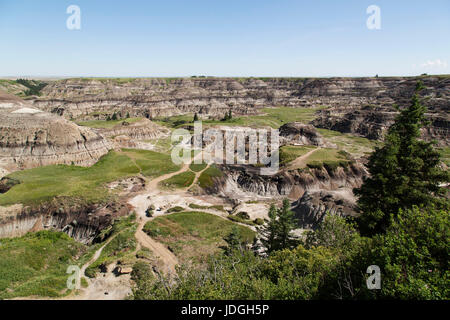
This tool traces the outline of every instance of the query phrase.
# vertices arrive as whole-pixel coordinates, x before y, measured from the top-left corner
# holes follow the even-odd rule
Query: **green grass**
[[[195,172],[199,172],[205,169],[207,165],[206,163],[197,164],[193,163],[191,163],[189,168],[191,168],[189,169]]]
[[[90,167],[84,167],[64,165],[56,165],[41,167],[33,169],[15,172],[8,176],[21,181],[6,193],[0,195],[0,205],[8,205],[16,203],[31,204],[47,201],[57,196],[65,196],[81,198],[90,201],[94,201],[105,200],[109,194],[103,184],[122,178],[135,175],[139,173],[139,169],[128,156],[112,151],[100,159],[96,164]]]
[[[329,130],[327,129],[317,128],[317,131],[324,136],[324,138],[330,142],[335,144],[341,149],[357,157],[363,156],[368,154],[372,152],[376,146],[381,144],[381,142],[372,140],[366,138],[338,132],[338,131]]]
[[[189,207],[193,209],[212,209],[220,211],[226,212],[223,205],[215,205],[207,206],[199,205],[192,203],[188,205],[190,206]]]
[[[104,248],[99,258],[87,268],[85,274],[90,277],[95,277],[96,273],[100,270],[100,266],[102,265],[106,266],[114,261],[117,261],[118,259],[122,260],[122,263],[126,263],[127,260],[133,260],[132,254],[136,248],[137,243],[136,242],[135,235],[138,224],[129,219],[124,219],[121,230],[117,232],[117,234]]]
[[[154,151],[162,153],[168,153],[171,149],[172,147],[171,136],[167,137],[152,139],[144,140],[144,142],[151,143],[153,146],[154,144]]]
[[[223,172],[214,165],[212,165],[202,172],[198,179],[198,183],[201,188],[209,188],[213,186],[214,184],[213,178],[223,176]]]
[[[135,161],[136,165],[140,168],[143,175],[154,178],[161,175],[178,171],[181,167],[173,163],[170,155],[147,150],[127,149],[122,149],[123,153]]]
[[[202,259],[207,255],[218,251],[220,246],[225,244],[222,238],[230,233],[234,223],[213,215],[207,213],[195,212],[182,212],[156,218],[145,225],[144,230],[146,233],[167,245],[182,260],[193,258]],[[253,231],[243,226],[238,226],[244,238],[251,243],[255,235]]]
[[[172,189],[177,188],[186,188],[190,186],[193,182],[195,178],[195,173],[194,173],[190,171],[186,171],[171,177],[170,178],[160,182],[159,185],[164,188]]]
[[[183,207],[179,206],[174,206],[176,207],[172,207],[166,211],[169,213],[172,213],[185,211],[185,209]]]
[[[30,233],[20,238],[0,239],[0,299],[5,299],[17,297],[42,296],[47,297],[57,297],[66,294],[70,292],[64,292],[69,274],[65,273],[69,265],[77,265],[76,257],[84,253],[86,248],[83,244],[78,243],[64,233],[51,231],[42,231],[34,233]]]
[[[314,146],[285,146],[281,147],[279,152],[280,162],[281,165],[285,165],[290,162],[298,158],[299,157],[304,155],[310,151],[316,148],[318,148]]]
[[[338,149],[324,148],[318,150],[313,153],[306,159],[306,163],[309,163],[314,161],[318,161],[322,162],[331,161],[346,160],[342,154],[341,153],[340,154]]]
[[[95,120],[83,121],[77,122],[78,125],[92,128],[103,129],[107,129],[112,128],[117,125],[123,123],[121,122],[133,123],[137,122],[143,119],[144,118],[125,118],[127,119],[112,120],[108,121],[104,120]]]
[[[315,113],[320,110],[328,107],[322,106],[323,107],[311,108],[294,108],[286,107],[264,108],[260,110],[261,115],[257,115],[234,117],[230,120],[225,121],[217,120],[202,120],[203,127],[206,127],[216,125],[239,126],[254,127],[254,128],[261,127],[267,127],[278,128],[286,123],[293,122],[300,122],[307,123],[316,118]],[[193,114],[188,114],[184,115],[180,115],[171,117],[155,119],[157,123],[173,128],[178,128],[189,124],[193,125]]]
[[[58,196],[64,196],[82,199],[88,202],[97,202],[106,200],[112,195],[105,186],[109,182],[128,177],[135,176],[140,173],[146,176],[154,177],[179,170],[179,166],[173,164],[169,155],[144,150],[124,149],[122,153],[111,151],[100,159],[96,164],[90,167],[84,167],[64,165],[55,165],[36,168],[12,173],[9,177],[19,180],[20,184],[16,185],[4,194],[0,194],[0,205],[9,205],[19,203],[30,205],[48,201]]]
[[[232,221],[245,224],[252,226],[256,225],[252,220],[243,218],[239,216],[235,215],[229,215],[227,218]]]

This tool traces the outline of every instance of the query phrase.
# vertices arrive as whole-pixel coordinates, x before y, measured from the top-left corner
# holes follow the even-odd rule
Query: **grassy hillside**
[[[367,138],[356,136],[350,134],[346,134],[326,129],[317,128],[318,132],[326,139],[330,142],[335,144],[341,149],[356,156],[360,156],[367,155],[373,151],[375,147],[381,143],[377,141],[367,139]]]
[[[285,146],[281,147],[279,152],[280,164],[284,165],[294,160],[299,157],[304,155],[310,151],[315,149],[317,147],[313,146]]]
[[[139,168],[142,174],[148,177],[152,177],[152,178],[168,173],[174,172],[179,170],[180,166],[176,165],[173,163],[170,155],[152,151],[145,150],[131,149],[122,149],[122,152],[127,156],[132,159]]]
[[[194,258],[200,260],[210,254],[218,251],[220,246],[225,244],[222,238],[229,234],[234,223],[226,220],[217,216],[206,213],[192,211],[194,212],[180,212],[165,216],[160,216],[149,222],[144,226],[144,231],[151,236],[167,245],[177,256],[183,260]],[[253,240],[254,232],[248,228],[239,225],[238,227],[244,238],[250,242]]]
[[[300,122],[307,123],[314,119],[316,111],[326,108],[324,105],[323,107],[313,108],[294,108],[286,107],[266,108],[260,109],[261,115],[241,116],[237,116],[227,121],[213,120],[201,120],[204,127],[215,125],[240,126],[257,127],[267,127],[278,128],[286,123],[293,122]],[[160,124],[174,128],[183,126],[187,124],[192,124],[194,116],[193,114],[189,114],[157,119],[156,121]]]
[[[170,178],[160,182],[160,186],[164,188],[172,189],[175,188],[186,188],[190,186],[193,182],[195,178],[195,174],[191,171],[185,171]]]
[[[213,180],[214,177],[219,177],[223,176],[223,172],[214,165],[212,165],[202,172],[198,179],[198,183],[200,187],[204,188],[208,188],[213,186],[214,183]]]
[[[1,239],[0,244],[0,299],[5,299],[17,297],[25,297],[35,295],[39,296],[56,297],[60,296],[66,293],[66,283],[68,276],[66,272],[69,265],[77,265],[76,258],[86,251],[86,247],[82,244],[78,243],[65,234],[60,232],[46,231],[42,231],[35,233],[31,233],[19,238],[5,239]]]
[[[193,163],[191,163],[189,168],[191,168],[189,169],[195,172],[199,172],[205,169],[207,165],[206,163],[197,164]]]
[[[111,228],[111,230],[105,230],[105,232],[109,232],[109,238],[112,239],[104,248],[98,259],[87,268],[85,274],[90,277],[94,277],[99,270],[101,265],[107,265],[112,262],[121,259],[122,264],[133,263],[135,257],[133,253],[137,245],[135,235],[137,227],[137,223],[135,221],[136,217],[133,213],[132,215],[118,219]]]
[[[80,198],[89,201],[96,201],[105,200],[110,194],[105,185],[110,182],[142,173],[147,176],[153,177],[178,170],[180,168],[173,164],[168,155],[151,151],[124,149],[123,152],[111,151],[100,159],[96,164],[90,167],[84,167],[65,165],[55,165],[36,168],[13,173],[9,176],[22,182],[14,187],[4,194],[0,194],[0,205],[8,205],[16,203],[32,204],[49,200],[57,196],[68,196]]]

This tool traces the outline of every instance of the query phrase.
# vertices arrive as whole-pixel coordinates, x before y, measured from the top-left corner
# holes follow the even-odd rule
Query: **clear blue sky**
[[[391,75],[450,74],[450,0],[413,1],[395,0],[307,0],[175,0],[143,1],[55,0],[51,1],[25,0],[0,0],[0,76],[64,76],[161,77],[198,75],[219,76],[356,76]],[[66,28],[67,8],[71,3],[81,7],[81,30],[70,31]],[[373,3],[381,8],[381,30],[368,30],[366,8]]]

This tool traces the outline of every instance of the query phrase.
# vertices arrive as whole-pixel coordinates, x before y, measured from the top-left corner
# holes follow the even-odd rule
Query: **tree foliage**
[[[411,208],[415,205],[422,206],[443,203],[440,197],[445,191],[439,184],[449,180],[449,173],[440,168],[440,153],[433,148],[433,143],[420,140],[420,129],[428,123],[425,116],[426,107],[422,105],[419,99],[419,91],[423,88],[419,81],[410,106],[399,113],[394,124],[390,127],[386,136],[384,146],[375,150],[369,158],[368,168],[370,175],[359,189],[355,189],[355,194],[359,196],[358,205],[362,213],[360,220],[361,231],[367,235],[385,232],[391,222],[390,218],[392,214],[396,215],[400,209]]]
[[[249,250],[235,250],[210,256],[205,265],[186,264],[179,267],[175,279],[161,275],[148,281],[138,281],[135,290],[135,298],[144,299],[230,299],[287,299],[291,300],[318,299],[449,299],[449,279],[448,260],[450,227],[448,211],[415,207],[412,209],[402,210],[394,217],[385,234],[380,234],[370,238],[360,236],[354,226],[341,217],[332,217],[325,219],[322,227],[315,231],[316,235],[310,234],[307,246],[300,245],[295,248],[273,251],[268,257],[262,257]],[[366,283],[367,277],[366,270],[369,265],[378,265],[381,270],[381,290],[369,290]]]
[[[270,253],[276,250],[280,250],[288,248],[293,248],[297,243],[296,239],[292,236],[291,232],[295,227],[294,215],[290,208],[290,203],[288,199],[285,199],[281,208],[277,208],[272,204],[269,210],[268,217],[269,215],[269,220],[266,225],[260,228],[261,241],[267,253]]]

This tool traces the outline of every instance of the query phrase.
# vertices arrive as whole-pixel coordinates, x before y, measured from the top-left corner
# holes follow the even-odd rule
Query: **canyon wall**
[[[361,185],[363,178],[368,174],[364,166],[358,162],[354,162],[345,167],[340,166],[334,169],[318,168],[306,168],[298,170],[282,170],[278,173],[272,176],[261,176],[259,173],[259,168],[240,165],[220,165],[224,176],[215,179],[215,184],[207,191],[232,199],[252,200],[259,198],[283,198],[288,197],[296,200],[300,197],[307,191],[312,192],[322,190],[333,190],[346,189],[350,190]]]
[[[424,77],[344,78],[187,78],[165,79],[68,79],[50,82],[42,91],[42,96],[33,101],[35,106],[46,111],[63,115],[68,118],[87,119],[103,119],[117,111],[123,116],[128,112],[133,116],[141,116],[149,118],[169,116],[197,112],[201,118],[222,117],[230,108],[234,114],[245,115],[258,113],[262,107],[283,106],[302,108],[326,106],[330,108],[318,112],[318,119],[313,123],[319,127],[358,134],[371,138],[380,138],[385,129],[393,120],[396,114],[391,105],[397,104],[401,107],[408,105],[417,81],[422,80],[426,88],[421,94],[429,110],[429,115],[433,123],[426,133],[427,137],[436,138],[446,145],[449,133],[450,85],[450,76],[428,76]]]
[[[80,242],[88,244],[92,242],[103,230],[111,225],[115,218],[130,214],[130,208],[123,204],[114,203],[106,204],[94,204],[76,203],[73,198],[70,201],[62,199],[54,199],[50,202],[44,203],[38,206],[28,207],[24,207],[21,205],[16,205],[9,207],[0,207],[0,238],[18,237],[30,232],[50,229],[65,232],[71,237]]]
[[[0,92],[0,167],[9,172],[20,169],[24,169],[53,164],[63,164],[92,165],[111,148],[108,142],[103,136],[88,128],[78,126],[74,123],[56,115],[45,112],[33,107],[27,102]]]

